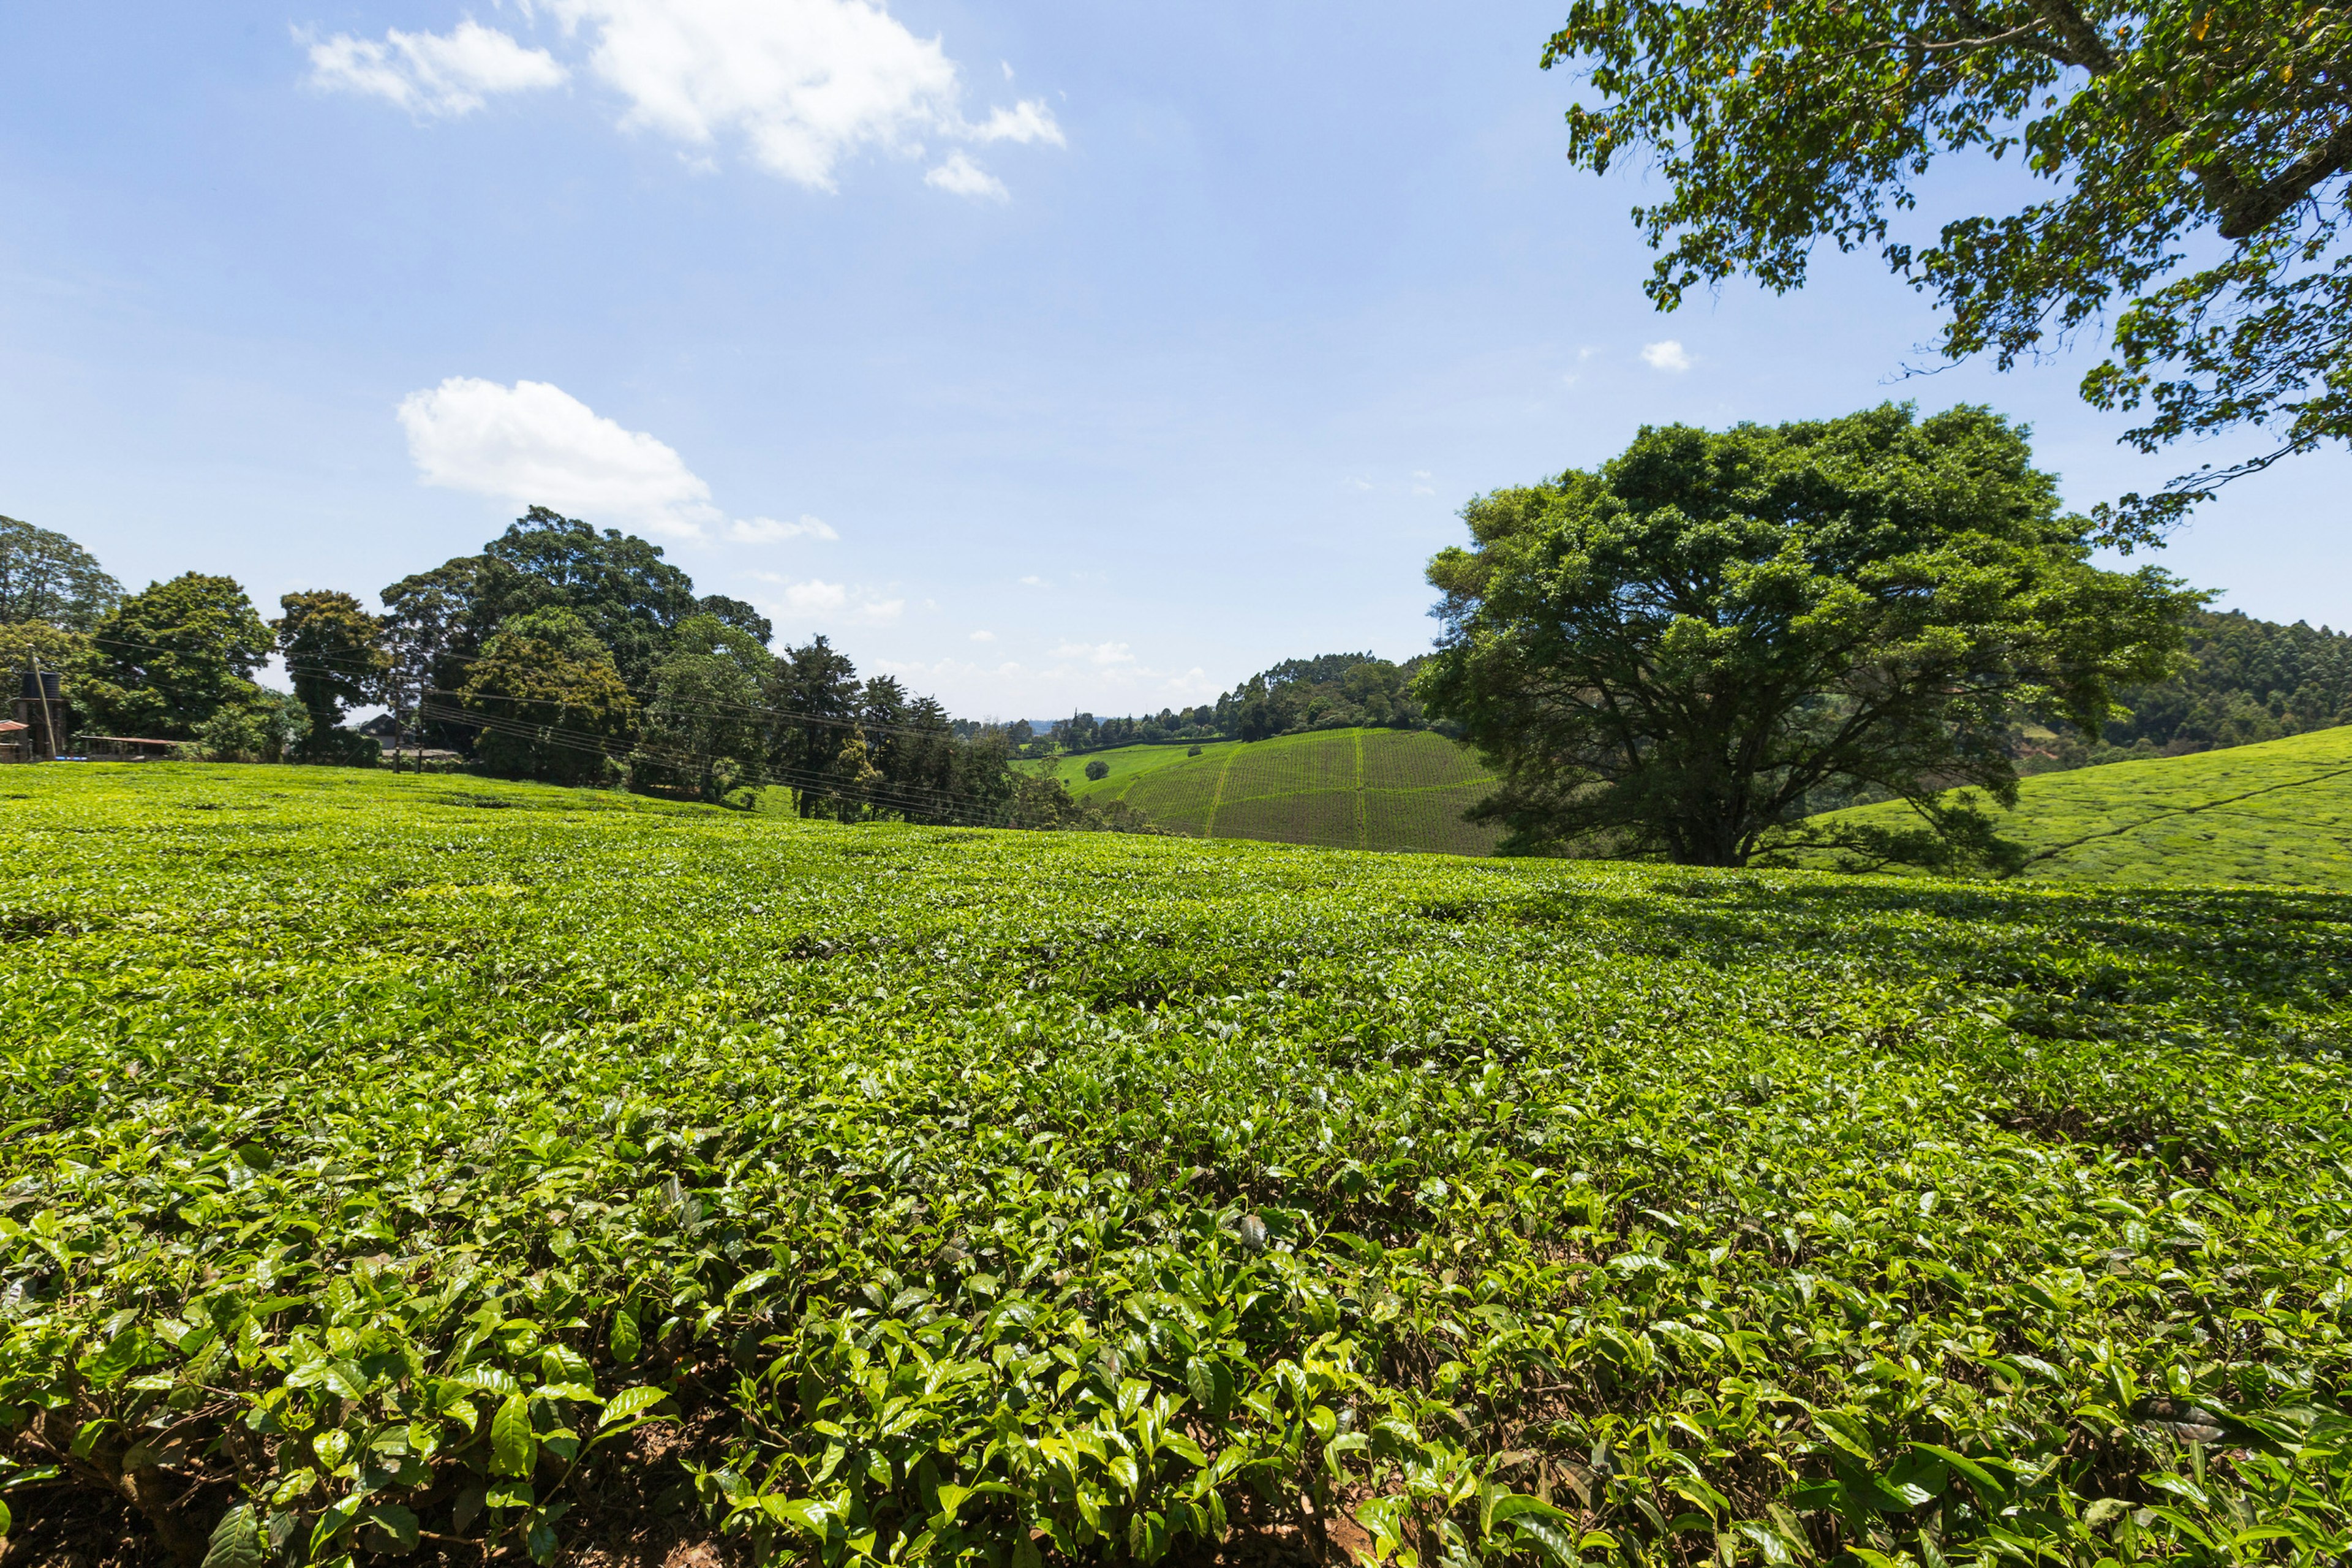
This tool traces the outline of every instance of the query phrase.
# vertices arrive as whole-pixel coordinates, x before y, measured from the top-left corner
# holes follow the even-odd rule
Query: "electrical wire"
[[[726,711],[745,715],[766,715],[789,719],[792,722],[845,729],[861,729],[872,732],[930,735],[944,732],[920,726],[829,716],[799,710],[782,709],[758,704],[721,704]],[[312,671],[354,679],[381,675],[382,671],[366,667],[321,663],[304,667]],[[90,641],[134,650],[172,653],[184,651],[174,647],[91,635]],[[433,662],[466,666],[500,662],[481,655],[438,654]],[[620,688],[645,707],[666,700],[660,694],[622,683]]]

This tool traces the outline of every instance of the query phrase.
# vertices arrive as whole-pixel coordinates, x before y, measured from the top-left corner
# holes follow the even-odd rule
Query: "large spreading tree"
[[[714,614],[698,612],[677,625],[671,651],[654,670],[652,699],[646,708],[638,751],[632,762],[632,781],[694,788],[707,799],[722,800],[740,784],[764,783],[771,715],[764,703],[777,664],[762,640]]]
[[[607,650],[611,660],[632,692],[648,688],[653,669],[668,649],[677,624],[702,609],[688,574],[665,560],[660,547],[612,528],[601,530],[542,506],[534,506],[482,552],[472,585],[471,625],[481,640],[514,616],[557,606],[571,610]],[[719,599],[716,605],[751,611],[738,601]]]
[[[248,707],[263,700],[252,679],[276,647],[273,636],[235,579],[190,572],[127,597],[91,628],[88,651],[70,673],[68,697],[101,731],[122,735],[188,740],[226,708]]]
[[[426,714],[475,726],[474,755],[492,771],[510,776],[568,784],[605,784],[626,778],[625,758],[635,740],[638,710],[608,650],[578,611],[555,605],[511,616],[486,639],[457,694],[457,711],[435,714],[435,704],[427,702]]]
[[[1801,285],[1813,246],[1878,247],[1892,269],[1935,297],[1947,314],[1943,350],[1956,357],[1990,350],[2004,368],[2105,321],[2113,350],[2082,386],[2095,405],[2146,412],[2126,439],[2143,450],[2250,424],[2268,431],[2267,449],[2229,468],[2202,468],[2102,514],[2102,533],[2126,544],[2148,538],[2226,479],[2352,434],[2352,10],[2333,0],[1576,0],[1542,60],[1583,65],[1594,97],[1569,110],[1570,160],[1599,173],[1631,155],[1654,161],[1664,195],[1633,214],[1660,256],[1647,291],[1668,310],[1691,289],[1745,273],[1779,290]],[[1955,186],[1930,168],[1955,153],[2018,160],[2039,187],[2008,212],[1973,213],[1950,207]],[[1918,204],[1936,216],[1932,242],[1913,244],[1898,216]]]
[[[88,551],[65,535],[6,517],[0,517],[0,624],[41,623],[74,632],[87,632],[121,600],[123,590]]]
[[[2120,574],[2090,565],[2087,520],[2061,513],[2054,479],[2033,468],[2024,432],[1986,411],[1964,406],[1925,419],[1891,404],[1838,419],[1710,432],[1685,426],[1644,429],[1627,452],[1600,468],[1478,498],[1464,512],[1475,542],[1441,552],[1429,567],[1445,634],[1418,684],[1431,714],[1454,722],[1498,771],[1502,784],[1472,815],[1507,826],[1507,850],[1540,853],[1581,844],[1697,865],[1736,866],[1810,842],[1857,858],[1944,864],[2004,852],[1964,786],[2014,803],[2009,727],[2021,715],[2062,717],[2096,734],[2119,683],[2160,678],[2183,644],[2179,620],[2200,598],[2155,568]],[[1921,826],[1902,835],[1806,823],[1829,805],[1892,795],[1911,803]]]

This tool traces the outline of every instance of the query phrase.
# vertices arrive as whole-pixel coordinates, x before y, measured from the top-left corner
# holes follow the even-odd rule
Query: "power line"
[[[721,704],[727,711],[746,715],[760,714],[789,719],[792,722],[887,733],[926,736],[952,732],[951,726],[936,729],[848,718],[837,718],[798,710],[782,709],[756,704]],[[353,679],[382,675],[381,671],[369,668],[318,663],[299,667],[310,671]],[[89,640],[109,646],[152,652],[174,653],[186,651],[165,645],[146,644],[116,637],[92,636]],[[669,701],[657,692],[650,693],[622,682],[619,687],[645,708]],[[434,663],[448,662],[462,665],[505,662],[479,655],[437,654]],[[289,661],[287,667],[290,674],[297,667]],[[705,708],[703,711],[719,711],[717,708]]]

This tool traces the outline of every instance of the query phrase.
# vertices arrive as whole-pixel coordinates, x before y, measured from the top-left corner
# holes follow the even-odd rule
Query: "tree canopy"
[[[122,599],[121,584],[102,570],[91,553],[66,535],[0,516],[0,623],[42,622],[70,631],[87,632]]]
[[[2032,468],[2025,433],[1984,410],[1961,407],[1923,420],[1892,404],[1839,419],[1709,432],[1686,426],[1645,428],[1626,453],[1600,468],[1477,498],[1465,510],[1474,544],[1444,550],[1429,566],[1445,634],[1418,684],[1431,713],[1457,721],[1504,782],[1472,815],[1507,826],[1507,851],[1551,851],[1583,842],[1695,864],[1735,866],[1797,841],[1807,815],[1858,797],[1902,797],[1924,824],[1913,836],[1843,845],[1859,855],[1948,861],[1958,851],[1999,853],[1979,814],[1937,798],[1954,785],[1976,785],[2004,805],[2016,797],[2009,725],[2018,711],[2061,717],[2095,734],[2121,682],[2163,676],[2181,647],[2180,616],[2199,599],[2160,571],[2104,572],[2088,564],[2085,520],[2060,514],[2053,479]]]
[[[331,754],[346,706],[363,706],[380,700],[390,660],[383,647],[383,626],[350,595],[330,589],[285,595],[280,598],[281,618],[271,624],[296,699],[309,717],[304,739],[310,751],[321,755]]]
[[[492,769],[513,776],[561,783],[604,783],[625,777],[625,760],[635,736],[637,710],[607,650],[580,613],[565,605],[551,605],[509,617],[485,643],[457,696],[468,721],[478,726],[474,751]]]
[[[638,763],[646,777],[692,788],[710,798],[722,798],[742,780],[761,775],[768,749],[767,685],[775,663],[762,640],[713,614],[699,612],[678,624],[671,651],[656,668]]]
[[[2143,450],[2247,424],[2271,432],[2270,450],[2231,469],[2201,468],[2100,514],[2105,536],[2126,544],[2148,538],[2229,479],[2329,441],[2352,441],[2352,249],[2345,242],[2352,169],[2352,12],[2328,0],[1576,0],[1542,60],[1583,64],[1599,100],[1569,109],[1570,161],[1600,173],[1635,153],[1654,157],[1665,191],[1633,214],[1659,257],[1647,292],[1670,310],[1691,287],[1746,273],[1777,290],[1801,286],[1815,243],[1877,247],[1895,272],[1934,296],[1948,316],[1942,348],[1954,358],[1990,350],[2003,369],[2105,320],[2113,353],[2082,384],[2095,405],[2147,412],[2125,439]],[[1951,213],[1924,247],[1895,232],[1905,209],[1946,202],[1949,182],[1928,180],[1937,159],[1962,153],[2018,159],[2048,193],[2000,214]]]
[[[230,578],[191,572],[129,596],[95,625],[89,650],[71,673],[71,700],[103,731],[171,739],[187,739],[225,708],[257,702],[260,691],[251,679],[272,652],[276,641],[237,583]]]
[[[483,551],[472,592],[471,626],[478,638],[486,638],[510,616],[556,605],[570,608],[607,650],[625,684],[636,690],[646,688],[677,624],[700,609],[688,574],[664,560],[661,547],[611,528],[602,530],[535,505]],[[763,620],[740,601],[719,599],[718,605]]]

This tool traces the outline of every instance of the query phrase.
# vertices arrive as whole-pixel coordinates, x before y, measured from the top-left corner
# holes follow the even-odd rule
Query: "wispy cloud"
[[[727,536],[736,542],[749,543],[767,543],[802,537],[835,542],[840,536],[829,524],[813,516],[805,514],[793,521],[762,517],[732,521],[727,530]]]
[[[1134,663],[1134,656],[1127,643],[1107,641],[1102,643],[1090,645],[1080,643],[1065,642],[1055,648],[1055,657],[1058,658],[1084,658],[1099,667]]]
[[[725,149],[737,148],[756,166],[798,184],[830,191],[845,161],[866,150],[919,158],[928,142],[1065,146],[1067,138],[1043,98],[994,106],[976,121],[964,113],[962,76],[939,37],[919,37],[877,0],[523,0],[516,8],[526,21],[548,16],[588,77],[620,98],[622,128],[658,135],[678,144],[688,168],[709,173]],[[338,34],[321,42],[298,29],[316,85],[383,98],[421,116],[464,114],[482,106],[488,95],[561,85],[572,71],[546,48],[528,47],[509,34],[467,19],[446,34],[388,32],[380,39]],[[931,168],[930,184],[966,197],[1004,199],[1003,183],[959,150]]]
[[[1009,192],[1003,184],[977,164],[966,153],[960,149],[951,153],[945,161],[927,172],[924,183],[960,195],[1004,201],[1009,199]]]
[[[872,592],[817,578],[797,581],[773,573],[757,572],[747,575],[779,586],[782,590],[770,606],[791,624],[812,628],[851,624],[883,625],[898,622],[906,608],[904,598],[884,598]]]
[[[382,41],[341,34],[319,42],[299,28],[296,42],[307,44],[312,86],[382,98],[421,116],[457,116],[482,108],[488,95],[554,88],[568,79],[569,71],[544,49],[524,47],[510,36],[468,19],[446,35],[388,30]]]

